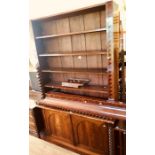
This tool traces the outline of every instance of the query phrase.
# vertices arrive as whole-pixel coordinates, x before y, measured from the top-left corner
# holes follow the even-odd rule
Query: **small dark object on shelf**
[[[78,88],[82,86],[86,85],[91,81],[87,79],[70,78],[69,78],[67,82],[62,82],[62,86],[69,87]]]

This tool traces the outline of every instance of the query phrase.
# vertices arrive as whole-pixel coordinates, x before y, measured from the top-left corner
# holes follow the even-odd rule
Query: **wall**
[[[30,19],[33,19],[43,17],[50,16],[50,15],[59,13],[76,9],[91,5],[97,4],[99,3],[103,3],[109,0],[30,0]]]

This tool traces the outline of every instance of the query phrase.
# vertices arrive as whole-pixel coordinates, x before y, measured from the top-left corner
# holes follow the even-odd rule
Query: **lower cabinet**
[[[52,110],[43,109],[43,114],[45,126],[44,132],[45,131],[43,138],[48,141],[56,143],[62,146],[66,146],[68,148],[80,153],[82,155],[86,155],[84,154],[91,155],[113,155],[113,135],[112,124],[110,124],[101,119],[97,119],[85,116],[73,114],[73,113],[66,112],[57,110]]]

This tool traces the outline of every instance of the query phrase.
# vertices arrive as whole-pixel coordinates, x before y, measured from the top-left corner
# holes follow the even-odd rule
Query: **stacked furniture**
[[[40,120],[38,132],[40,137],[45,140],[59,145],[75,151],[81,154],[94,155],[121,155],[125,154],[125,112],[126,112],[124,103],[118,101],[119,77],[119,18],[114,15],[114,3],[110,1],[103,4],[55,15],[45,18],[32,20],[32,22],[39,63],[39,74],[38,78],[40,82],[42,99],[37,100],[37,105],[36,110],[39,114],[36,119]]]

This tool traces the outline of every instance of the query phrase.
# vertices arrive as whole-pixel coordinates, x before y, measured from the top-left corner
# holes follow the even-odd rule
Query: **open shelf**
[[[73,90],[78,91],[85,92],[89,93],[89,92],[93,93],[97,93],[95,92],[100,93],[108,94],[108,87],[106,86],[101,86],[91,85],[85,86],[78,88],[74,88],[61,86],[61,83],[51,83],[43,85],[47,88],[53,88],[65,90],[71,90],[75,91]]]
[[[98,29],[85,31],[75,32],[60,34],[47,35],[41,36],[37,36],[36,39],[43,39],[50,38],[61,37],[66,36],[77,35],[81,34],[92,33],[97,32],[106,31],[106,28],[102,28]]]
[[[39,54],[40,57],[48,57],[52,56],[50,57],[64,56],[76,56],[91,55],[106,55],[107,54],[106,50],[101,50],[103,51],[82,51],[84,52],[80,51],[72,52],[58,53],[53,53]]]
[[[43,68],[42,72],[47,73],[78,73],[93,74],[102,74],[100,75],[105,74],[109,73],[107,72],[107,68],[103,68],[99,69],[98,68],[90,69],[72,68],[74,69],[68,68],[64,69],[66,68],[54,68],[52,69],[46,69],[48,70],[44,69]]]

